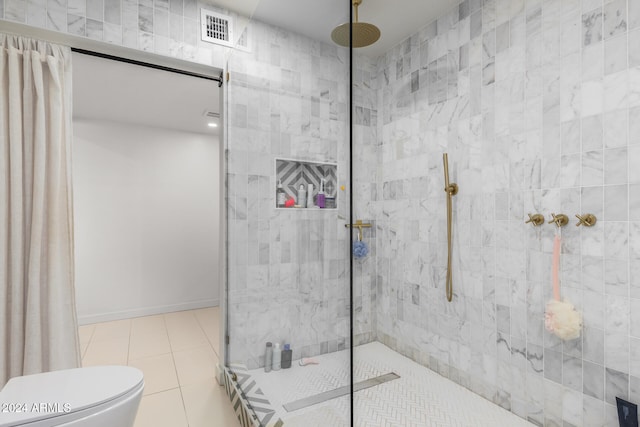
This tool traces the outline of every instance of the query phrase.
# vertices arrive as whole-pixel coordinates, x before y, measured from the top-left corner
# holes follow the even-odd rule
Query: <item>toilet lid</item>
[[[94,407],[115,399],[137,388],[143,381],[143,375],[141,371],[135,368],[124,366],[100,366],[56,371],[12,378],[0,392],[0,402],[3,406],[0,410],[0,427],[16,426],[28,422],[50,418]]]

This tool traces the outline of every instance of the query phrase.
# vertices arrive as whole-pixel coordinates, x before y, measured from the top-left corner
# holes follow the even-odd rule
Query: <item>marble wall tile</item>
[[[613,1],[605,3],[604,8],[604,14],[603,18],[604,22],[604,38],[606,39],[620,34],[624,34],[627,30],[627,0],[613,0]]]
[[[175,14],[182,15],[184,11],[184,7],[183,0],[169,0],[169,8],[170,12]]]
[[[154,8],[140,5],[138,9],[138,28],[140,32],[153,33],[154,27],[154,22],[153,9]]]
[[[40,27],[46,27],[47,16],[46,13],[46,9],[41,6],[45,3],[38,3],[38,0],[33,0],[35,1],[30,1],[27,5],[26,19],[26,23],[33,26]]]
[[[637,2],[629,1],[628,4],[628,13],[629,29],[637,28],[640,27],[640,6]]]
[[[628,182],[628,152],[627,148],[617,148],[611,149],[604,150],[604,162],[605,168],[604,181],[605,185],[614,184],[622,184]]]
[[[104,21],[107,23],[119,25],[121,24],[121,14],[122,6],[120,0],[104,0]]]
[[[105,7],[104,0],[86,0],[86,17],[98,21],[104,21],[104,11]]]
[[[67,32],[74,35],[81,36],[86,36],[86,20],[84,17],[73,15],[67,15]]]
[[[603,366],[586,361],[583,361],[583,390],[584,394],[600,400],[604,400],[604,389],[605,371]]]
[[[615,397],[620,397],[624,399],[628,398],[629,382],[629,375],[622,372],[607,368],[605,371],[605,402],[614,405],[616,404]]]
[[[67,28],[67,13],[49,10],[47,12],[47,29],[56,31],[65,32]]]
[[[603,40],[603,12],[601,6],[588,12],[582,14],[582,38],[583,46],[588,46]]]
[[[104,22],[97,21],[90,19],[86,19],[86,36],[96,40],[103,41],[104,37],[104,28],[103,30]]]
[[[584,427],[593,427],[606,425],[605,422],[605,410],[604,401],[585,395],[583,402],[583,411]]]
[[[605,40],[604,44],[605,50],[605,57],[604,70],[605,74],[609,74],[621,71],[627,68],[627,60],[628,56],[627,51],[627,38],[625,32],[621,35]]]
[[[169,37],[169,13],[160,9],[154,9],[154,26],[155,32],[153,33],[157,36]]]
[[[613,185],[604,187],[605,197],[604,202],[605,206],[604,215],[604,219],[610,221],[628,221],[628,197],[626,197],[628,190],[628,185]]]
[[[26,21],[27,9],[27,3],[23,0],[5,0],[4,5],[4,19],[12,21],[24,23]]]
[[[68,7],[67,12],[70,14],[81,16],[86,16],[86,1],[88,0],[68,0]]]
[[[106,21],[103,25],[103,40],[106,42],[118,45],[121,45],[123,40],[122,35],[122,26],[120,25],[111,24]]]
[[[633,377],[637,378],[640,374],[640,339],[631,338],[630,343],[630,373]]]
[[[67,7],[68,5],[67,0],[47,0],[47,2],[46,7],[48,11],[66,12],[68,13]]]

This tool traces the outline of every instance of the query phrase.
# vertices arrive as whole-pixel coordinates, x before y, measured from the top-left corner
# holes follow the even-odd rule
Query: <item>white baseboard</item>
[[[94,323],[111,321],[159,314],[196,309],[219,306],[219,299],[207,299],[205,300],[161,306],[147,307],[143,307],[134,309],[97,314],[85,315],[78,315],[78,321],[79,325],[85,325]]]

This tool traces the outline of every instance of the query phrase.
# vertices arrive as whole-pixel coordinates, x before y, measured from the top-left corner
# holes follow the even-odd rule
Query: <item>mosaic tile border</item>
[[[246,366],[237,364],[229,367],[225,367],[224,374],[225,389],[240,423],[241,427],[282,427],[284,424],[280,418],[275,417],[276,413],[274,409],[262,391],[251,377]]]

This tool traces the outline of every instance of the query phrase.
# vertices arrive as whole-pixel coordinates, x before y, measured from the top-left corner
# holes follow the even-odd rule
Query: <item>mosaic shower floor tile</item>
[[[360,427],[425,426],[459,427],[531,426],[532,424],[428,369],[397,353],[380,343],[376,342],[356,347],[354,357],[355,364],[354,383],[393,372],[401,377],[357,392],[355,392],[354,413],[355,425]],[[338,426],[349,426],[349,395],[325,401],[312,406],[289,412],[282,405],[335,389],[349,384],[349,354],[347,350],[315,357],[319,365],[299,366],[295,360],[291,368],[267,373],[260,369],[250,371],[252,377],[268,398],[286,427]]]

